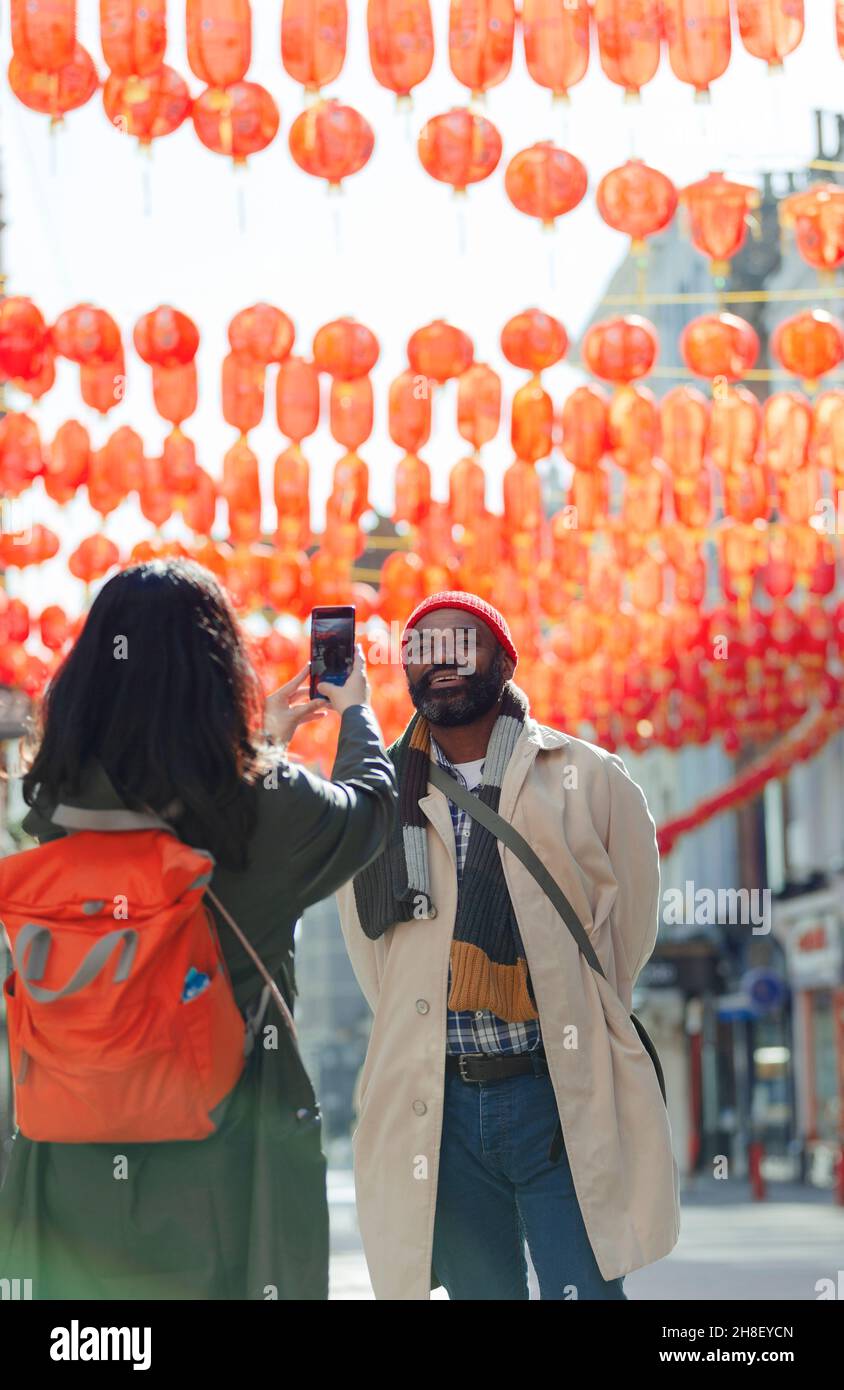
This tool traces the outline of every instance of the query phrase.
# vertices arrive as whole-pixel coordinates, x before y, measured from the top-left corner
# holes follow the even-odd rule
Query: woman
[[[396,781],[371,708],[361,649],[346,685],[317,687],[341,717],[337,755],[330,782],[284,760],[283,748],[299,723],[325,716],[325,700],[303,699],[307,667],[265,702],[228,602],[211,573],[188,561],[140,564],[115,576],[101,589],[74,647],[49,686],[42,711],[40,747],[24,780],[25,829],[42,841],[66,833],[50,819],[59,803],[87,810],[151,808],[168,819],[182,840],[212,853],[216,864],[211,887],[291,1003],[294,993],[293,948],[294,926],[306,907],[329,895],[382,850],[393,813]],[[327,1297],[328,1225],[318,1108],[295,1044],[286,1028],[278,1027],[278,1049],[254,1047],[217,1131],[201,1142],[110,1144],[35,1143],[17,1133],[0,1201],[0,1277],[31,1278],[35,1298],[320,1299]],[[255,1008],[265,983],[249,955],[222,918],[217,930],[239,1008],[248,1016]]]

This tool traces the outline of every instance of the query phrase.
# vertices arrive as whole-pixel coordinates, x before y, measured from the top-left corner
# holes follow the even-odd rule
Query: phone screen
[[[344,684],[353,667],[355,640],[355,611],[353,607],[325,608],[313,609],[311,628],[310,698],[323,698],[316,689],[317,683],[326,682],[340,685]]]

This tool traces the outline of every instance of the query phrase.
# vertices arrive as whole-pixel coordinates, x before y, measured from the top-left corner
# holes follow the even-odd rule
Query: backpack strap
[[[115,985],[126,980],[131,972],[137,948],[137,932],[130,928],[117,929],[102,936],[93,944],[80,963],[70,980],[60,989],[49,989],[34,983],[43,976],[53,934],[47,927],[27,922],[18,934],[14,956],[15,969],[28,992],[36,1002],[49,1004],[77,993],[91,984],[104,967],[115,949],[120,945],[120,954],[113,981]]]

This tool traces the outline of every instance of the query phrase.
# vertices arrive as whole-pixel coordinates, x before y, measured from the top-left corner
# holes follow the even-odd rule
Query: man
[[[660,875],[654,827],[643,795],[616,756],[532,720],[525,695],[512,680],[518,657],[505,618],[490,605],[469,593],[448,590],[424,600],[409,617],[401,641],[409,691],[417,712],[390,750],[400,786],[396,825],[389,847],[338,894],[342,928],[358,979],[375,1015],[360,1087],[359,1123],[354,1138],[357,1199],[362,1236],[376,1298],[429,1298],[432,1270],[453,1299],[527,1299],[526,1241],[544,1299],[624,1299],[623,1275],[670,1252],[678,1235],[678,1176],[666,1110],[654,1068],[629,1017],[633,983],[655,945]],[[558,882],[583,923],[608,978],[591,969],[551,902],[518,858],[428,781],[435,758],[518,829]]]

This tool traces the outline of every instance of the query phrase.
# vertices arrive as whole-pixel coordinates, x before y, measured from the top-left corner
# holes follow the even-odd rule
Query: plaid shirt
[[[456,1011],[449,1009],[447,1013],[447,1030],[446,1049],[449,1054],[474,1053],[499,1053],[510,1054],[532,1051],[541,1046],[541,1033],[538,1019],[523,1023],[509,1022],[500,1018],[489,1010],[473,1010]],[[448,798],[455,835],[458,889],[462,879],[472,822],[470,815]],[[468,787],[465,777],[450,761],[432,736],[431,745],[439,763],[447,769]],[[451,981],[451,973],[449,969],[449,989]]]

